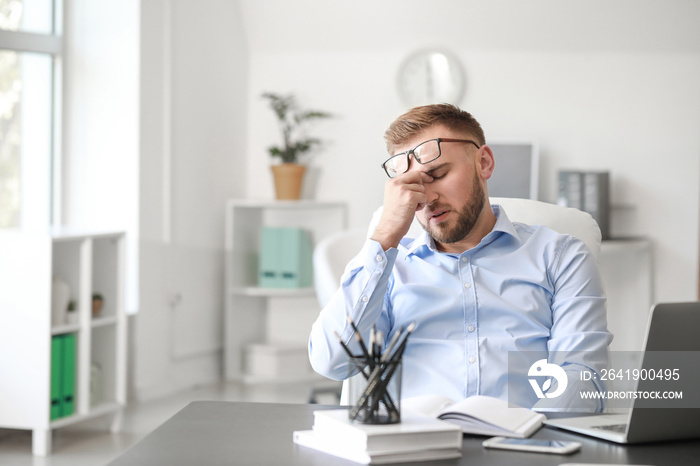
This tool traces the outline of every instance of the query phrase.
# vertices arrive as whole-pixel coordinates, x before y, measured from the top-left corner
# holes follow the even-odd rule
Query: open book
[[[475,396],[456,402],[447,397],[439,395],[424,395],[401,400],[401,411],[415,411],[459,425],[464,433],[480,435],[514,437],[522,438],[529,437],[542,426],[545,415],[520,407],[509,407],[508,401],[486,396]]]

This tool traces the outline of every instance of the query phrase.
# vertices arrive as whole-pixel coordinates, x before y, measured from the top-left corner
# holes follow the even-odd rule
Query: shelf
[[[70,333],[77,333],[80,329],[80,325],[77,323],[73,324],[58,325],[51,328],[51,335],[60,335]]]
[[[50,235],[55,242],[76,240],[80,240],[88,238],[96,239],[99,238],[106,238],[117,239],[123,234],[119,232],[107,231],[97,231],[67,227],[55,227],[50,230]]]
[[[612,238],[601,241],[601,252],[607,253],[624,252],[633,250],[642,251],[650,249],[651,243],[649,239],[644,237],[623,237],[619,238]]]
[[[632,210],[637,208],[638,207],[634,204],[630,204],[619,203],[615,204],[610,204],[610,206],[609,206],[611,210]]]
[[[293,376],[265,376],[244,374],[241,379],[242,382],[246,384],[283,384],[296,383],[320,381],[328,381],[328,379],[312,372]]]
[[[51,422],[50,427],[51,429],[63,427],[105,415],[112,414],[122,409],[123,407],[120,403],[114,402],[105,402],[90,409],[89,413],[83,414],[77,413]]]
[[[229,206],[232,207],[262,209],[312,209],[335,208],[345,208],[345,203],[328,201],[326,202],[322,202],[311,200],[247,200],[229,200]]]
[[[272,288],[256,287],[234,287],[230,288],[230,292],[232,295],[257,297],[300,297],[315,296],[315,290],[313,287],[297,288]]]
[[[278,338],[284,333],[285,338],[301,342],[302,349],[308,338],[307,322],[312,321],[320,308],[307,302],[316,297],[315,289],[311,286],[300,288],[268,288],[258,286],[263,227],[299,228],[308,234],[312,248],[325,237],[347,227],[347,205],[342,202],[319,202],[311,200],[278,201],[274,200],[227,200],[225,216],[226,281],[225,286],[225,330],[224,371],[226,379],[241,381],[245,383],[284,383],[302,380],[317,380],[304,372],[290,379],[283,369],[289,369],[282,364],[279,370],[245,370],[244,363],[246,350],[249,346]]]
[[[4,283],[3,304],[10,312],[0,312],[0,340],[13,348],[12,352],[0,355],[0,367],[14,368],[0,375],[4,396],[0,408],[0,427],[32,430],[32,450],[34,455],[45,456],[51,453],[52,430],[103,415],[114,415],[113,428],[118,430],[126,400],[127,333],[124,300],[125,264],[125,234],[121,232],[92,232],[62,229],[36,233],[14,232],[10,234],[0,234],[0,258],[0,283]],[[96,292],[105,297],[100,317],[92,318],[92,296]],[[100,379],[93,376],[93,362],[100,365]],[[92,397],[106,402],[90,406]],[[67,318],[69,306],[76,310]],[[67,334],[72,335],[71,339],[57,338]]]
[[[104,317],[100,317],[92,318],[91,323],[91,327],[95,328],[117,324],[117,316],[106,316]]]

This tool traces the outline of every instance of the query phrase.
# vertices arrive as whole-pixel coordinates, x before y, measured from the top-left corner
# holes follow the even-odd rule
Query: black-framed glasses
[[[401,153],[395,154],[382,164],[382,166],[389,178],[394,178],[404,173],[408,170],[411,154],[419,164],[426,164],[435,160],[441,156],[441,143],[450,142],[472,143],[478,150],[480,147],[477,143],[471,140],[463,139],[441,138],[436,138],[422,142],[412,149]]]

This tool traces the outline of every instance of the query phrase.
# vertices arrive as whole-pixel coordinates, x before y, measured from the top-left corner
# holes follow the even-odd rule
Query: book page
[[[521,407],[510,408],[507,401],[491,397],[481,396],[474,396],[455,403],[450,406],[443,409],[441,414],[456,413],[474,417],[488,423],[510,431],[516,432],[526,425],[530,425],[533,418],[542,417],[544,416]]]
[[[404,410],[418,412],[436,418],[448,407],[454,404],[453,400],[445,396],[439,395],[423,395],[412,397],[401,399],[401,409]]]

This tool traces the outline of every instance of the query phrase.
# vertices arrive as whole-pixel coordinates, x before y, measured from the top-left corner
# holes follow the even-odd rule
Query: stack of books
[[[315,410],[313,430],[294,431],[293,439],[296,444],[362,464],[382,464],[417,461],[428,461],[457,458],[461,457],[462,441],[462,431],[459,426],[429,416],[414,412],[401,412],[401,423],[391,424],[365,424],[349,420],[349,409]]]

